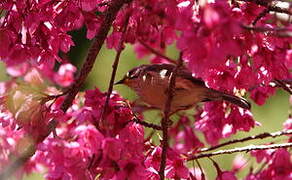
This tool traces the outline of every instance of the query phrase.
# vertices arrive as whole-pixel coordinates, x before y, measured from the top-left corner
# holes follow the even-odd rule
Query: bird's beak
[[[125,80],[124,78],[122,79],[121,80],[116,82],[117,83],[113,83],[115,84],[113,85],[124,84]]]

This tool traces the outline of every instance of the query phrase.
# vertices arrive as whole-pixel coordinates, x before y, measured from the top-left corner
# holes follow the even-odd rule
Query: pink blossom
[[[150,54],[150,51],[145,47],[141,44],[139,43],[137,43],[134,45],[134,49],[136,53],[137,58],[141,59],[142,58]]]
[[[209,102],[204,105],[203,111],[199,111],[196,116],[197,120],[195,124],[196,129],[203,132],[208,143],[213,144],[217,144],[220,138],[231,136],[229,135],[234,134],[239,130],[248,131],[254,126],[259,124],[253,120],[251,113],[247,110],[244,110],[233,105],[231,105],[230,109],[230,113],[226,114],[227,108],[220,102]],[[209,130],[212,129],[212,131]]]
[[[254,89],[251,92],[251,97],[257,104],[262,105],[265,103],[267,98],[275,93],[275,88],[269,87],[258,87]]]
[[[243,168],[247,165],[247,159],[242,155],[236,155],[233,161],[232,167],[232,171],[235,172],[236,172]]]
[[[159,171],[161,156],[161,148],[159,147],[155,147],[155,148],[151,150],[149,154],[147,156],[145,160],[145,165],[146,167],[150,172],[154,173]]]
[[[184,165],[184,162],[182,158],[180,157],[179,156],[178,152],[171,149],[168,149],[167,155],[168,158],[166,164],[165,176],[168,178],[183,178],[185,179],[189,177],[189,172],[188,168]],[[152,175],[152,176],[154,180],[156,176],[157,178],[157,172],[159,171],[161,154],[161,148],[158,147],[154,149],[153,150],[148,156],[145,161],[145,166],[146,164],[147,169]]]
[[[9,154],[17,156],[22,150],[17,147],[17,144],[21,141],[25,134],[26,133],[22,130],[15,131],[16,128],[12,126],[8,126],[4,127],[1,125],[0,126],[0,140],[1,138],[0,145],[0,170],[2,171],[8,166],[6,165],[10,163],[10,159]]]
[[[75,5],[71,3],[70,3],[63,7],[63,8],[61,12],[56,18],[56,20],[55,20],[58,26],[62,26],[65,30],[69,30],[78,29],[82,27],[84,23],[85,19],[85,18],[80,8]]]
[[[72,48],[77,42],[73,42],[72,31],[86,28],[86,38],[100,40],[101,24],[110,23],[110,32],[106,38],[107,48],[117,48],[126,22],[128,22],[123,36],[125,45],[133,45],[138,58],[147,58],[151,64],[170,62],[140,44],[142,42],[164,55],[169,56],[176,47],[185,65],[195,76],[205,81],[208,87],[231,94],[249,94],[252,100],[259,105],[264,104],[277,89],[268,85],[276,79],[281,80],[291,79],[291,38],[282,29],[291,29],[290,23],[273,12],[262,15],[268,5],[278,9],[278,4],[218,0],[213,1],[177,0],[135,0],[131,1],[95,0],[57,1],[43,0],[1,0],[0,5],[0,58],[5,64],[7,73],[13,78],[0,84],[0,169],[3,170],[10,161],[10,157],[18,158],[24,148],[32,141],[36,151],[19,172],[18,180],[24,173],[41,172],[48,179],[99,179],[103,180],[144,179],[158,180],[162,149],[158,141],[154,140],[158,133],[145,138],[145,127],[132,121],[137,116],[143,118],[135,103],[129,103],[115,91],[111,93],[107,107],[105,109],[106,93],[97,88],[77,94],[70,108],[64,112],[62,105],[68,94],[55,99],[54,95],[62,95],[61,90],[46,82],[53,82],[62,87],[69,87],[74,81],[75,68],[66,57]],[[194,118],[189,114],[193,111],[178,112],[178,116],[172,116],[174,124],[169,127],[169,146],[167,151],[165,177],[171,179],[200,179],[202,172],[195,168],[196,173],[191,172],[193,167],[187,166],[186,156],[196,154],[204,145],[198,136],[201,132],[209,145],[216,145],[221,139],[226,138],[240,131],[249,131],[260,123],[254,120],[251,112],[226,102],[216,101],[198,105]],[[246,178],[251,180],[262,179],[292,179],[291,156],[287,149],[269,149],[250,152],[262,166],[258,168],[252,166]],[[217,179],[236,179],[235,173],[248,162],[240,158],[236,158],[231,171],[222,171],[217,163],[213,162],[218,173]],[[112,12],[116,3],[124,3],[114,17]],[[284,124],[284,129],[291,129],[291,117]],[[159,122],[160,118],[156,116],[148,122]],[[53,130],[50,122],[57,122]],[[114,21],[108,22],[109,14]],[[174,117],[178,117],[178,122]]]
[[[82,10],[87,11],[91,11],[95,9],[100,2],[103,2],[100,0],[81,0],[81,5],[80,5],[82,9]]]
[[[224,171],[220,173],[216,178],[216,180],[237,180],[237,179],[234,173],[230,171]]]
[[[126,179],[132,180],[136,180],[137,178],[143,180],[147,180],[146,176],[147,174],[146,170],[144,166],[141,161],[133,160],[128,160],[126,161],[121,161],[119,164],[121,168],[121,171],[117,173],[117,180],[122,180],[128,178]]]
[[[117,52],[119,49],[119,44],[121,40],[122,34],[121,32],[115,32],[113,33],[108,37],[106,43],[107,41],[107,47],[108,49],[112,49],[113,47]]]
[[[68,64],[62,64],[59,68],[58,73],[54,74],[54,80],[60,85],[66,87],[70,86],[74,81],[74,74],[76,71],[76,67],[71,64],[67,63]]]
[[[47,175],[47,179],[57,179],[66,177],[76,179],[87,177],[88,179],[92,178],[88,167],[91,162],[90,157],[94,156],[99,156],[103,137],[99,131],[92,126],[86,126],[78,126],[72,129],[68,127],[60,131],[58,135],[62,137],[62,139],[48,138],[42,143],[38,147],[38,152],[35,161],[43,164],[50,168]]]
[[[17,38],[13,31],[11,31],[8,29],[1,29],[0,32],[0,38],[2,47],[0,53],[1,60],[2,59],[7,60],[8,62],[8,57],[11,51],[12,51],[11,46],[16,42],[16,38]]]
[[[203,143],[201,142],[200,141],[196,134],[194,129],[189,126],[191,126],[191,122],[189,118],[186,116],[181,116],[180,119],[177,124],[170,129],[170,135],[173,136],[174,140],[174,146],[178,151],[186,153],[190,151],[196,151],[198,148],[203,147]]]
[[[70,50],[71,46],[74,46],[74,42],[72,41],[71,36],[70,36],[66,34],[60,34],[59,38],[60,42],[60,50],[66,53]]]
[[[204,18],[203,16],[204,22],[205,22],[207,27],[209,28],[213,28],[215,26],[220,23],[221,19],[220,18],[220,14],[217,12],[216,11],[212,6],[207,6],[206,8],[205,6],[204,14]]]
[[[121,159],[122,158],[121,155],[122,149],[124,148],[123,145],[120,140],[113,138],[106,138],[103,143],[103,148],[104,154],[108,156],[111,159],[115,161],[117,161]]]
[[[188,179],[193,180],[203,180],[204,175],[203,177],[202,172],[199,168],[195,167],[194,169],[190,169],[190,178]]]
[[[189,176],[189,172],[188,168],[184,165],[184,163],[182,159],[178,159],[171,161],[166,167],[165,172],[166,170],[166,177],[169,178],[180,178],[187,179]]]
[[[152,64],[156,64],[167,63],[165,64],[169,63],[169,61],[165,59],[158,56],[156,56],[152,58],[151,57],[150,61]]]
[[[227,123],[232,125],[233,133],[234,133],[238,130],[244,131],[248,131],[252,129],[251,128],[255,127],[255,125],[260,125],[259,123],[254,120],[250,111],[248,110],[244,110],[240,108],[233,105],[231,106],[232,112],[227,116],[226,123]]]
[[[287,180],[292,178],[292,176],[291,171],[292,173],[290,155],[288,151],[285,149],[279,149],[277,150],[276,150],[272,156],[272,157],[268,163],[268,167],[256,175],[259,179],[272,179],[279,180],[283,179]]]
[[[204,110],[200,112],[195,116],[198,118],[195,124],[196,129],[197,129],[203,132],[208,143],[213,144],[217,144],[219,139],[223,137],[222,132],[224,124],[223,125],[224,115],[223,106],[219,104],[221,103],[219,102],[214,102],[210,103],[206,103],[204,107]],[[212,131],[209,130],[212,129]]]
[[[21,63],[23,64],[19,64],[14,66],[8,66],[6,70],[7,70],[7,73],[11,76],[15,77],[19,77],[25,75],[27,73],[29,66],[27,63]]]
[[[251,155],[256,157],[257,162],[259,163],[263,161],[267,162],[272,158],[271,156],[274,151],[275,150],[258,150],[254,151],[251,151]]]
[[[292,68],[292,50],[290,49],[291,50],[287,50],[286,53],[286,59],[285,64],[286,62],[286,67],[290,69]]]
[[[96,17],[95,14],[90,13],[86,13],[84,14],[86,21],[85,19],[85,24],[87,28],[87,33],[86,37],[89,39],[93,39],[98,31],[100,27],[101,19]]]
[[[196,28],[195,32],[191,30],[184,31],[181,37],[178,42],[178,48],[184,51],[184,59],[188,60],[189,67],[195,74],[205,79],[206,76],[208,76],[208,72],[198,68],[202,66],[207,67],[206,69],[211,69],[217,67],[223,67],[227,60],[226,56],[237,56],[242,54],[241,46],[239,41],[235,38],[230,38],[231,36],[235,37],[239,34],[241,30],[239,26],[239,22],[231,16],[227,16],[226,14],[232,14],[229,6],[222,1],[206,5],[203,10],[203,15],[201,24],[193,24]],[[222,30],[228,26],[229,32]],[[196,51],[192,50],[196,49]]]
[[[287,130],[292,129],[292,119],[290,116],[283,124],[284,128],[282,129]]]
[[[104,137],[94,126],[90,125],[80,125],[74,130],[74,134],[78,135],[78,141],[80,144],[80,145],[89,150],[88,154],[97,154],[100,148],[102,148],[102,142],[104,141]]]

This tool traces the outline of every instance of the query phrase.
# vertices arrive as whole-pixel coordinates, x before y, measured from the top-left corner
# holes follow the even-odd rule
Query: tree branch
[[[262,145],[251,145],[244,147],[237,148],[224,150],[220,150],[215,152],[207,153],[203,153],[198,155],[194,155],[187,158],[185,159],[188,161],[195,160],[193,159],[198,159],[206,157],[217,156],[217,155],[230,154],[240,152],[247,152],[255,150],[261,150],[272,149],[285,148],[292,147],[292,143],[282,143],[284,144],[280,144]]]
[[[163,139],[162,140],[162,150],[160,167],[159,172],[160,180],[164,180],[164,172],[166,164],[167,151],[168,147],[168,129],[169,119],[171,108],[171,103],[174,95],[175,81],[177,73],[177,72],[182,65],[182,53],[181,53],[179,58],[178,63],[170,77],[168,89],[168,94],[167,100],[165,104],[164,112],[164,116],[161,122],[162,132]]]
[[[120,41],[119,41],[117,53],[115,57],[114,64],[113,62],[112,69],[113,69],[112,72],[110,81],[107,93],[107,95],[103,110],[102,111],[101,118],[99,124],[102,128],[105,127],[104,120],[107,109],[109,104],[110,96],[112,94],[115,78],[119,62],[121,53],[124,48],[123,43],[124,45],[125,33],[126,31],[128,26],[130,15],[129,13],[128,13],[124,23],[121,37]]]
[[[258,139],[262,139],[269,138],[269,137],[274,138],[285,135],[290,135],[292,134],[292,130],[288,130],[286,131],[279,131],[271,133],[266,133],[268,132],[263,133],[253,136],[246,137],[241,139],[237,139],[226,142],[209,148],[205,148],[200,150],[199,153],[202,152],[204,152],[214,150],[224,146],[241,142],[241,143],[246,141]]]
[[[89,50],[86,60],[81,69],[75,82],[70,88],[69,92],[64,101],[61,108],[64,112],[71,106],[74,99],[76,95],[79,91],[84,82],[88,75],[90,73],[95,61],[98,54],[106,38],[112,24],[118,12],[125,3],[128,3],[132,0],[117,0],[110,4],[106,14],[103,22],[100,26],[100,28],[96,36],[92,45]]]

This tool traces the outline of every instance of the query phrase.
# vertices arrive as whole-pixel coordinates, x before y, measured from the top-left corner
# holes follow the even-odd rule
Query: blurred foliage
[[[0,82],[5,81],[9,79],[8,75],[6,73],[5,69],[5,65],[1,60],[0,62],[0,71],[1,69],[0,73],[1,71],[0,76]]]
[[[45,177],[44,179],[43,175],[37,173],[33,173],[31,174],[30,174],[24,177],[23,180],[45,180]]]

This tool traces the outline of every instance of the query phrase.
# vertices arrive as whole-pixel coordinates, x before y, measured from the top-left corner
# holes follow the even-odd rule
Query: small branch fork
[[[64,113],[71,106],[74,99],[76,95],[80,89],[91,70],[95,62],[96,58],[99,53],[102,46],[105,40],[113,22],[118,12],[123,6],[124,4],[132,2],[130,0],[115,0],[110,4],[106,13],[103,21],[92,45],[89,50],[87,57],[82,67],[74,84],[70,88],[66,97],[61,107]],[[31,156],[35,153],[36,149],[34,144],[33,144],[27,148],[27,151],[20,155],[17,159],[12,161],[0,174],[0,180],[4,180],[8,178],[25,163],[29,160]],[[52,131],[54,131],[57,124],[57,120],[52,120],[48,125],[48,130],[43,136],[39,138],[39,142],[43,141]]]
[[[292,147],[292,143],[284,143],[282,144],[261,145],[251,145],[244,147],[237,148],[224,150],[220,150],[215,152],[199,154],[200,155],[194,155],[187,158],[185,159],[188,161],[189,161],[206,157],[209,157],[218,155],[229,154],[241,152],[249,152],[255,150],[263,150],[272,149],[285,148]]]
[[[179,58],[178,63],[174,71],[170,77],[168,89],[168,93],[167,100],[165,104],[164,111],[164,116],[161,121],[162,135],[162,150],[160,166],[159,172],[160,180],[164,180],[165,175],[164,174],[165,169],[166,165],[167,152],[168,146],[168,132],[169,118],[171,111],[171,103],[174,95],[175,81],[177,73],[179,69],[183,64],[182,57],[182,53],[181,53]]]

